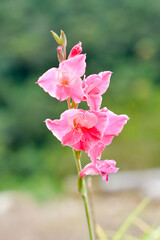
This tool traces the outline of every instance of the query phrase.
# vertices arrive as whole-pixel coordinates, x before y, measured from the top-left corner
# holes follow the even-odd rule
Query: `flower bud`
[[[67,44],[67,39],[65,34],[64,31],[61,30],[60,41],[60,45],[64,47],[65,48]]]
[[[81,44],[83,43],[80,42],[72,48],[69,54],[68,58],[74,57],[75,56],[81,54],[82,50]]]
[[[60,42],[61,44],[60,38],[55,32],[51,30],[50,32],[51,32],[53,36],[57,43],[61,45]]]
[[[64,55],[63,51],[62,46],[58,46],[57,49],[57,55],[59,62],[62,62],[64,59]]]

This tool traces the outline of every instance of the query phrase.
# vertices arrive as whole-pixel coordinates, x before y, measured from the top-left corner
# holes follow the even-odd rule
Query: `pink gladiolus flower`
[[[61,101],[65,100],[70,97],[72,98],[75,103],[79,103],[82,99],[83,97],[82,82],[81,77],[84,75],[86,66],[85,59],[86,59],[86,55],[85,54],[81,54],[64,61],[59,64],[59,68],[52,68],[50,69],[41,76],[36,83],[38,83],[40,87],[41,87],[53,97],[56,98]]]
[[[107,145],[111,144],[112,140],[113,140],[114,136],[118,136],[118,135],[122,130],[124,126],[127,122],[129,118],[128,117],[127,115],[117,115],[105,108],[100,111],[101,112],[106,112],[108,121],[108,123],[106,127],[103,135],[101,139],[92,147],[88,153],[88,154],[93,162],[97,161],[96,160],[101,158],[101,154],[103,150],[104,150]]]
[[[98,142],[102,137],[107,124],[107,115],[105,111],[97,112],[85,111],[81,109],[70,109],[61,114],[61,116],[60,120],[55,120],[53,121],[49,119],[46,120],[46,124],[48,128],[62,143],[62,145],[67,145],[73,148],[78,151],[83,150],[86,152],[88,152],[90,148]]]
[[[90,110],[93,110],[98,111],[101,105],[102,99],[101,95],[105,93],[108,88],[110,82],[110,78],[112,73],[109,71],[104,71],[106,72],[102,72],[97,75],[97,74],[90,75],[90,76],[83,80],[83,88],[84,94],[83,101],[87,101],[87,103],[90,108]]]
[[[72,48],[69,54],[68,58],[75,57],[77,55],[81,54],[82,50],[81,44],[83,43],[80,42]]]
[[[79,175],[80,177],[81,178],[87,175],[100,175],[98,174],[102,175],[103,180],[108,181],[108,177],[110,173],[116,173],[118,170],[119,169],[115,167],[116,163],[114,160],[105,160],[103,161],[98,161],[90,163],[83,168]]]

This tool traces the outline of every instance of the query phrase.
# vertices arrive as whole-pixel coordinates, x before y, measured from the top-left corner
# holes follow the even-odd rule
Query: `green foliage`
[[[108,238],[114,240],[155,240],[159,240],[160,236],[160,227],[154,228],[151,227],[144,222],[139,218],[138,217],[143,210],[145,209],[149,202],[149,200],[150,199],[146,198],[137,206],[125,220],[120,227],[116,232],[111,231],[107,231],[107,235],[98,224],[96,231],[98,239],[99,240],[108,240]],[[142,237],[136,237],[129,234],[127,234],[127,232],[131,225],[134,225],[137,218],[139,224],[135,225],[142,231]]]
[[[160,103],[160,73],[159,69],[160,59],[160,30],[159,26],[160,14],[160,0],[153,0],[151,5],[149,0],[144,1],[114,0],[89,1],[84,0],[78,1],[68,0],[52,1],[2,0],[0,9],[1,33],[0,44],[1,48],[0,61],[0,136],[0,183],[1,187],[11,188],[13,179],[21,178],[25,181],[41,175],[55,181],[60,181],[68,174],[76,172],[71,152],[68,148],[62,148],[60,144],[45,127],[44,120],[48,118],[55,119],[66,109],[67,103],[60,103],[55,99],[53,99],[35,84],[39,76],[53,66],[59,66],[56,57],[56,44],[49,30],[53,30],[58,33],[63,29],[67,36],[68,42],[68,53],[72,46],[82,40],[83,45],[83,52],[87,52],[87,75],[106,70],[114,71],[111,81],[111,85],[104,97],[102,106],[106,106],[118,114],[125,113],[131,118],[120,136],[114,140],[111,146],[107,147],[102,158],[115,159],[119,168],[124,169],[128,168],[133,169],[153,167],[159,167],[159,151],[160,130],[159,125],[160,113],[159,109]],[[17,181],[17,188],[20,183]]]
[[[124,222],[120,227],[116,233],[113,238],[113,240],[118,240],[122,239],[122,238],[125,234],[128,229],[133,222],[136,217],[141,213],[149,202],[149,200],[147,199],[143,199],[145,200],[141,202],[137,207]]]

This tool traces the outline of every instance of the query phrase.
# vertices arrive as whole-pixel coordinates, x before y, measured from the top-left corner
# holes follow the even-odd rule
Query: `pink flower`
[[[75,57],[77,55],[81,54],[82,50],[81,44],[83,43],[80,42],[72,48],[69,54],[68,58]]]
[[[102,72],[97,75],[97,74],[90,75],[90,76],[83,80],[83,88],[84,94],[83,101],[87,101],[87,103],[90,108],[90,110],[95,110],[95,111],[99,110],[99,109],[101,105],[102,99],[101,95],[105,93],[108,88],[110,82],[110,78],[112,73],[109,71],[104,71],[106,72]]]
[[[101,158],[101,154],[107,145],[111,144],[112,140],[113,140],[114,136],[118,136],[118,135],[122,130],[124,126],[127,122],[129,118],[128,117],[127,115],[117,115],[105,108],[104,108],[99,112],[106,112],[107,116],[108,122],[103,135],[101,139],[92,147],[88,153],[88,154],[93,162],[97,161],[96,160]]]
[[[108,177],[110,173],[116,173],[118,170],[119,169],[115,167],[116,163],[114,160],[105,160],[103,161],[98,161],[90,163],[83,168],[79,175],[80,177],[81,178],[87,175],[100,175],[98,174],[102,175],[103,180],[108,181]]]
[[[72,98],[75,103],[79,103],[82,99],[83,98],[82,81],[80,77],[84,75],[86,66],[85,59],[86,59],[86,55],[85,54],[81,54],[64,61],[59,64],[59,68],[52,68],[50,69],[41,76],[36,83],[38,83],[40,87],[41,87],[53,97],[56,98],[61,101],[65,100],[70,97]]]
[[[78,151],[83,150],[87,152],[101,139],[107,124],[107,115],[105,111],[99,112],[83,111],[85,110],[79,109],[70,109],[61,114],[61,116],[60,120],[55,120],[53,121],[49,119],[46,120],[46,124],[48,128],[62,143],[62,145],[67,145],[73,148]]]

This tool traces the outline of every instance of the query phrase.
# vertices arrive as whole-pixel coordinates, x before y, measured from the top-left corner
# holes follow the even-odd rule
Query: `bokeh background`
[[[160,0],[148,1],[110,0],[83,0],[79,1],[69,0],[52,1],[32,0],[1,0],[0,13],[1,30],[0,47],[0,166],[0,190],[15,189],[29,191],[40,197],[47,197],[61,192],[64,179],[71,174],[76,174],[76,169],[71,150],[67,147],[62,147],[60,142],[48,131],[44,123],[45,118],[56,119],[67,107],[66,101],[61,103],[52,98],[34,83],[49,68],[58,66],[56,51],[57,45],[50,32],[51,29],[58,33],[63,29],[67,36],[68,41],[67,52],[76,44],[81,41],[83,45],[83,53],[87,52],[87,66],[86,75],[108,70],[113,72],[110,87],[103,97],[102,107],[106,107],[118,114],[126,113],[130,119],[120,136],[114,139],[112,143],[103,153],[103,159],[116,159],[118,167],[122,170],[146,169],[160,167],[160,56]],[[87,156],[83,154],[83,165],[88,162]]]

